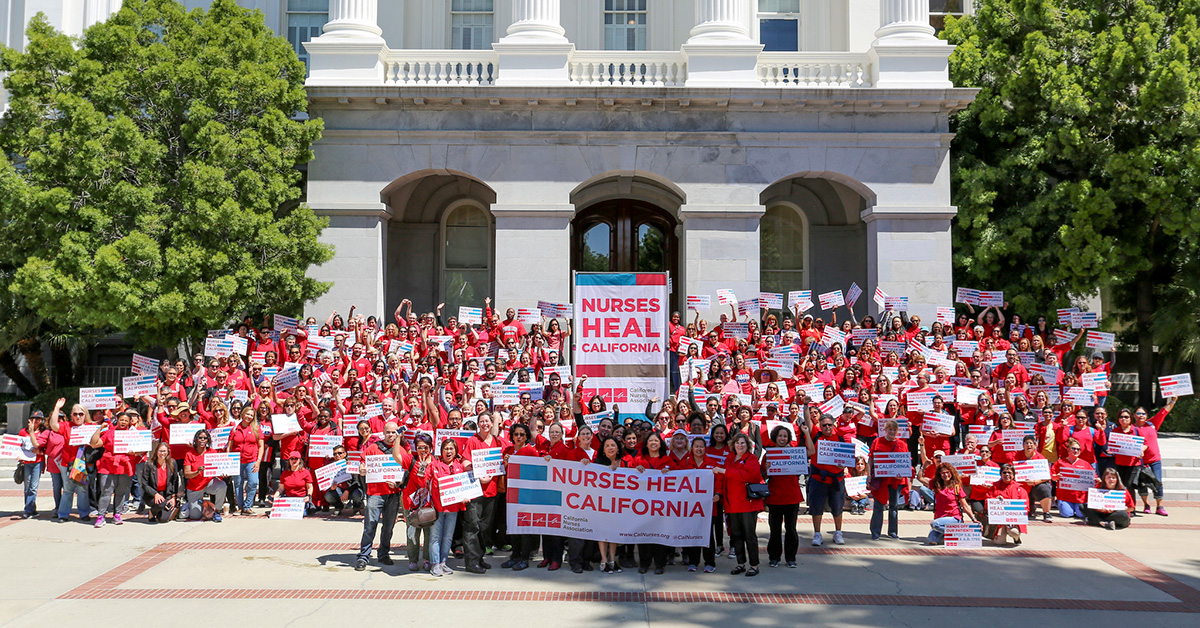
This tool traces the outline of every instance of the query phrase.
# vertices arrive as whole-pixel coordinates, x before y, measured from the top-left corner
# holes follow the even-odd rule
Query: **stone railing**
[[[867,53],[826,52],[764,52],[759,57],[757,66],[759,77],[766,87],[798,88],[841,87],[872,87],[871,66]]]
[[[682,53],[667,51],[576,51],[571,57],[569,65],[570,83],[585,86],[673,87],[683,86],[687,78],[686,61]]]
[[[490,50],[426,50],[390,49],[385,58],[385,84],[409,86],[489,86],[494,83],[498,69],[497,54]]]
[[[575,51],[570,58],[568,70],[571,84],[582,86],[683,87],[688,75],[686,56],[678,51]],[[385,84],[409,86],[492,86],[500,71],[497,53],[489,50],[399,50],[388,50],[384,58]],[[872,87],[871,64],[866,53],[824,52],[763,52],[758,59],[758,75],[764,87],[783,88]]]

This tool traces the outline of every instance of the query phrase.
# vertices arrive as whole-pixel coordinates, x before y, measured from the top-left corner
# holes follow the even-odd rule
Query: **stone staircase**
[[[1200,459],[1190,458],[1163,458],[1164,497],[1167,500],[1200,501]]]

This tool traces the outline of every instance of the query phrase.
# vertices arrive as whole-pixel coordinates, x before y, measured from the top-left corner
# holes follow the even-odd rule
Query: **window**
[[[579,271],[588,272],[606,272],[612,270],[612,226],[605,222],[598,222],[584,231]]]
[[[328,22],[328,10],[329,0],[287,0],[287,39],[294,49],[302,62],[308,67],[309,57],[302,44],[320,35],[324,24]]]
[[[764,46],[764,51],[799,51],[800,0],[758,0],[759,25],[760,41]]]
[[[647,50],[647,0],[605,0],[604,23],[605,50]]]
[[[485,211],[474,205],[462,205],[452,210],[447,217],[445,227],[445,243],[442,279],[443,298],[448,312],[457,313],[459,306],[480,307],[484,298],[492,293],[492,233],[490,220]]]
[[[451,11],[451,49],[470,50],[488,49],[493,42],[494,16],[494,0],[452,0]]]
[[[766,292],[786,293],[790,291],[805,289],[807,285],[805,274],[805,259],[807,243],[803,219],[798,211],[789,206],[776,206],[768,209],[760,221],[760,279],[761,291]]]
[[[951,15],[957,18],[960,18],[972,12],[969,6],[970,0],[929,0],[930,24],[938,33],[944,29],[946,17]]]

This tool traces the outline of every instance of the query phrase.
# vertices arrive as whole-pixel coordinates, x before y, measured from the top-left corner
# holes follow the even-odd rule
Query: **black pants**
[[[491,528],[490,541],[490,546],[496,548],[513,544],[513,541],[507,531],[507,527],[506,496],[500,494],[496,499],[493,520],[493,524]]]
[[[667,546],[659,544],[638,544],[639,567],[644,568],[650,568],[651,564],[657,569],[665,568],[667,555],[670,550]]]
[[[569,563],[572,568],[585,566],[590,564],[591,549],[595,546],[594,542],[580,539],[570,538],[567,541],[568,559]]]
[[[515,560],[523,560],[528,561],[538,546],[540,537],[538,535],[520,534],[515,535],[510,535],[509,538],[513,548],[511,558]]]
[[[495,509],[499,496],[479,497],[467,503],[463,531],[464,557],[466,566],[477,565],[483,561],[485,551],[490,545],[492,525]]]
[[[713,539],[716,547],[725,548],[725,513],[721,502],[714,503],[713,528]]]
[[[1089,508],[1086,512],[1086,518],[1089,525],[1094,526],[1101,526],[1104,522],[1112,521],[1117,529],[1123,529],[1129,527],[1130,523],[1130,517],[1128,511],[1123,509],[1115,511],[1111,513],[1103,513]]]
[[[781,558],[781,552],[787,562],[795,562],[799,541],[797,530],[798,504],[790,504],[788,505],[768,505],[770,534],[767,547],[769,560],[778,562]]]
[[[1121,480],[1125,487],[1133,493],[1137,490],[1136,484],[1133,482],[1139,477],[1141,466],[1114,465]]]
[[[710,534],[710,542],[707,547],[686,547],[682,549],[683,559],[685,564],[695,566],[699,566],[702,555],[706,566],[715,567],[715,541]]]
[[[922,468],[921,466],[919,446],[920,436],[920,431],[918,428],[912,427],[910,422],[910,435],[907,441],[908,446],[911,457],[913,468],[918,469]]]
[[[757,512],[747,512],[745,513],[727,513],[729,522],[731,543],[731,551],[736,552],[738,564],[745,564],[748,556],[750,566],[759,566],[759,558],[758,541],[756,532]]]
[[[564,548],[566,541],[564,537],[552,535],[542,535],[543,551],[543,558],[552,563],[561,563],[563,558]]]

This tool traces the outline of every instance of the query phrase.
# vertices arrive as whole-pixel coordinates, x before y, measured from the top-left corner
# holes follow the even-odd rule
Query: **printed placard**
[[[760,292],[759,300],[762,306],[767,309],[782,309],[783,305],[783,293]]]
[[[337,447],[343,445],[343,437],[339,435],[310,435],[309,440],[309,457],[328,458],[333,456],[333,450]]]
[[[852,330],[850,337],[852,342],[857,345],[860,345],[867,340],[871,340],[873,341],[878,339],[878,328],[857,328]]]
[[[726,322],[721,325],[722,330],[724,331],[726,335],[736,338],[749,338],[749,328],[748,323]]]
[[[1002,525],[1006,526],[1017,525],[1026,525],[1028,521],[1028,505],[1025,500],[992,498],[987,500],[988,523],[992,525]]]
[[[724,305],[732,305],[737,303],[737,299],[735,293],[730,289],[718,289],[717,291],[718,303]]]
[[[274,434],[285,435],[301,432],[301,428],[297,415],[273,414],[271,418],[273,431]]]
[[[484,495],[479,481],[469,472],[441,477],[438,482],[442,505],[451,505],[465,502]]]
[[[832,326],[826,326],[823,331],[821,340],[821,344],[828,347],[832,347],[835,344],[845,345],[846,334]]]
[[[877,287],[873,296],[873,300],[880,308],[884,308],[888,295],[881,288]]]
[[[1113,431],[1108,435],[1108,444],[1107,449],[1108,453],[1139,458],[1143,455],[1144,441],[1144,437],[1136,435]]]
[[[1042,458],[1028,460],[1014,461],[1014,465],[1016,473],[1016,482],[1037,482],[1048,481],[1051,479],[1049,463],[1047,459]]]
[[[706,311],[711,310],[711,295],[687,295],[687,309],[693,311]]]
[[[1112,350],[1115,345],[1115,333],[1107,333],[1089,329],[1086,333],[1086,347],[1098,350]]]
[[[957,386],[955,393],[955,399],[957,404],[971,406],[977,406],[979,398],[985,391],[967,386]]]
[[[1125,509],[1126,505],[1125,494],[1125,490],[1105,490],[1092,487],[1088,489],[1088,500],[1087,507],[1092,510],[1111,512]]]
[[[846,293],[845,300],[846,306],[852,309],[863,293],[862,289],[853,281],[851,286]]]
[[[1024,450],[1023,442],[1026,435],[1034,435],[1032,431],[1016,429],[1002,431],[1002,450],[1008,452],[1015,452]]]
[[[79,388],[79,403],[89,410],[106,410],[115,409],[119,406],[117,398],[116,387],[92,387],[92,388]]]
[[[955,302],[972,305],[980,305],[980,291],[975,289],[960,287],[956,289]]]
[[[1081,387],[1068,387],[1063,390],[1062,396],[1064,401],[1068,404],[1085,407],[1094,405],[1094,397],[1092,391],[1087,388]]]
[[[908,303],[908,297],[902,296],[890,296],[885,299],[885,309],[895,311],[907,311],[909,306]]]
[[[299,520],[303,519],[305,508],[305,502],[303,497],[276,497],[272,503],[272,507],[269,519],[282,519]]]
[[[1027,366],[1028,370],[1031,375],[1038,374],[1042,375],[1044,380],[1047,384],[1056,383],[1059,379],[1060,369],[1057,367],[1043,363],[1037,363]]]
[[[192,445],[195,434],[201,430],[205,429],[205,424],[198,422],[191,422],[187,423],[171,423],[169,430],[169,445]]]
[[[282,315],[276,314],[273,317],[273,330],[280,332],[295,332],[299,327],[299,322],[297,318],[290,317]]]
[[[347,460],[337,460],[314,470],[314,474],[319,490],[325,491],[337,484],[352,480],[352,476],[348,469]]]
[[[448,439],[454,440],[458,447],[458,451],[462,453],[465,441],[478,432],[471,430],[460,430],[438,429],[435,435],[434,451],[440,452],[442,443]]]
[[[458,321],[462,323],[473,324],[482,324],[482,318],[483,312],[482,308],[475,308],[463,306],[459,307]]]
[[[909,392],[906,399],[906,408],[908,412],[933,412],[933,398],[936,394],[932,391],[924,392]]]
[[[936,434],[949,436],[954,433],[954,417],[949,414],[932,412],[934,413],[924,413],[923,416],[922,428],[932,432]]]
[[[1083,387],[1095,393],[1103,393],[1107,392],[1109,382],[1107,373],[1101,371],[1081,374],[1081,383]]]
[[[375,418],[383,418],[383,407],[381,402],[376,404],[371,404],[365,405],[360,416],[361,419],[369,420]]]
[[[953,325],[955,322],[955,309],[952,307],[937,307],[936,311],[935,320],[942,323],[944,325]]]
[[[738,301],[737,307],[739,315],[750,315],[754,318],[757,318],[761,310],[760,299],[756,298]]]
[[[404,469],[395,459],[392,455],[366,455],[362,463],[362,469],[368,483],[400,482],[404,473]]]
[[[132,361],[132,371],[134,375],[144,376],[157,375],[159,362],[153,358],[136,354],[134,354]]]
[[[93,434],[99,430],[101,426],[97,424],[84,424],[80,425],[71,426],[70,431],[70,437],[68,443],[69,446],[80,446],[87,445],[91,439]]]
[[[1053,332],[1056,345],[1069,344],[1075,337],[1075,335],[1067,331],[1056,329]]]
[[[203,463],[203,477],[209,478],[235,476],[240,474],[240,452],[210,452],[204,454]]]
[[[1073,327],[1081,329],[1095,329],[1099,327],[1098,316],[1098,312],[1076,312],[1073,316]]]
[[[821,309],[824,311],[832,310],[845,305],[845,300],[841,290],[837,290],[828,293],[820,294],[818,298]]]
[[[949,464],[955,468],[961,476],[965,477],[973,475],[976,469],[977,459],[974,454],[946,454],[941,457],[941,462]]]
[[[560,384],[570,384],[572,381],[571,372],[571,368],[568,364],[563,366],[545,367],[543,369],[543,382],[546,386],[550,384],[550,376],[554,374],[559,374]]]
[[[132,399],[136,399],[143,396],[155,396],[157,392],[156,376],[152,375],[141,376],[135,375],[136,376],[122,378],[122,393],[124,398]]]
[[[540,324],[541,320],[541,312],[535,308],[517,308],[517,320],[526,325]]]
[[[913,474],[911,453],[907,452],[885,452],[877,451],[874,455],[874,476],[879,477],[911,478]]]
[[[290,366],[286,366],[278,372],[275,380],[276,384],[276,389],[280,391],[287,391],[300,385],[299,369]]]
[[[1003,291],[979,291],[978,295],[979,305],[987,307],[1003,307],[1004,303],[1004,295]]]
[[[855,445],[852,443],[822,439],[817,442],[817,464],[833,466],[848,467],[854,468],[855,462]]]
[[[806,303],[810,304],[811,308],[812,298],[812,290],[802,290],[800,291],[788,291],[788,305],[789,309],[793,309],[798,305]]]
[[[944,544],[946,548],[967,549],[982,548],[982,525],[975,522],[959,522],[946,524],[944,528]]]
[[[475,449],[471,451],[472,465],[471,470],[475,477],[481,480],[506,474],[503,461],[503,449],[499,447],[493,448],[487,448]]]
[[[343,435],[357,435],[357,425],[359,421],[359,415],[342,415],[341,431]]]
[[[975,471],[971,477],[971,484],[974,486],[989,486],[1000,481],[1000,469],[998,466],[986,465],[980,465],[975,467]]]
[[[1074,318],[1074,314],[1080,311],[1078,307],[1069,307],[1067,308],[1061,308],[1056,310],[1057,320],[1062,324],[1069,326],[1073,323]]]
[[[224,449],[226,448],[234,426],[231,424],[221,427],[214,428],[209,431],[211,441],[210,446],[214,449]]]
[[[363,451],[348,451],[345,461],[347,466],[347,471],[352,475],[360,475],[363,457]]]
[[[828,414],[837,417],[843,413],[845,406],[844,400],[840,396],[836,395],[818,405],[822,414]]]
[[[847,497],[855,498],[868,495],[869,494],[867,482],[869,478],[866,475],[847,477],[844,479],[845,493]]]
[[[33,447],[32,440],[28,437],[21,436],[14,434],[4,434],[0,443],[0,458],[9,458],[21,461],[34,461],[37,457]]]
[[[1094,469],[1090,468],[1068,467],[1065,466],[1060,468],[1058,485],[1060,489],[1075,491],[1087,491],[1094,487],[1096,477]]]
[[[1168,398],[1194,395],[1191,375],[1187,373],[1180,374],[1159,377],[1160,392],[1163,397]]]
[[[771,447],[764,450],[767,477],[809,475],[809,459],[806,447]]]

